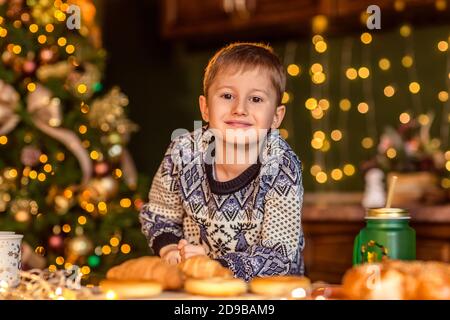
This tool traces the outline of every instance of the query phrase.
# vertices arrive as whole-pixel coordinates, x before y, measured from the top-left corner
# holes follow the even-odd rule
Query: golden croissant
[[[164,289],[172,290],[176,290],[183,287],[183,276],[179,269],[174,265],[170,265],[158,257],[150,256],[146,256],[135,259],[132,259],[110,269],[107,273],[106,277],[110,280],[153,280],[158,282],[162,285]]]
[[[198,279],[223,278],[232,277],[232,272],[228,269],[222,266],[218,261],[210,259],[206,256],[200,255],[199,256],[195,256],[188,259],[179,264],[180,270],[188,277]]]

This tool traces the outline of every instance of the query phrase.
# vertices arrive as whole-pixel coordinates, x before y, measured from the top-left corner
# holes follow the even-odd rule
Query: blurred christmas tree
[[[24,234],[24,242],[31,245],[35,253],[45,257],[50,270],[79,266],[86,279],[93,281],[113,265],[146,252],[147,246],[140,230],[137,214],[142,202],[139,194],[138,179],[133,161],[126,148],[131,133],[138,128],[124,114],[129,99],[116,87],[100,97],[102,68],[105,53],[101,46],[101,34],[95,23],[96,8],[90,0],[74,0],[66,2],[58,0],[0,0],[0,230],[11,230]]]

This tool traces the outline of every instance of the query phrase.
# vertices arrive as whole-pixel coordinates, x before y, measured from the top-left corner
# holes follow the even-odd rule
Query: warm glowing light
[[[30,92],[32,92],[36,90],[36,84],[32,82],[31,82],[27,84],[27,90]]]
[[[312,166],[311,165],[310,172],[312,176],[316,176],[318,173],[322,171],[322,168],[318,165],[317,164]]]
[[[410,122],[411,118],[409,114],[405,112],[404,112],[400,114],[399,119],[399,120],[402,124],[406,124]]]
[[[336,129],[331,132],[331,139],[334,141],[340,141],[342,138],[342,133],[341,131]]]
[[[83,225],[87,223],[87,221],[86,217],[82,215],[83,216],[79,216],[78,219],[78,223],[81,225]]]
[[[395,93],[395,88],[393,86],[389,85],[384,88],[384,95],[387,97],[392,97]]]
[[[67,39],[65,37],[61,37],[59,38],[58,38],[57,42],[59,46],[63,47],[64,46],[67,44]]]
[[[413,58],[411,56],[407,55],[406,55],[402,58],[401,62],[404,67],[407,68],[411,67],[413,64]]]
[[[420,87],[419,83],[415,82],[411,82],[409,85],[409,91],[414,94],[416,94],[420,91]]]
[[[316,73],[318,73],[323,72],[323,68],[321,64],[319,63],[314,63],[311,67],[310,69],[313,74]]]
[[[391,147],[392,148],[388,148],[388,150],[386,152],[387,157],[391,159],[395,158],[397,155],[397,153],[395,149]]]
[[[351,80],[353,80],[357,78],[358,73],[356,69],[354,68],[348,68],[346,71],[346,77]]]
[[[448,101],[449,95],[447,91],[440,91],[438,94],[438,98],[441,102],[445,102]]]
[[[355,167],[351,164],[346,164],[345,166],[344,164],[343,170],[344,174],[348,176],[351,176],[355,174]]]
[[[2,145],[6,145],[8,143],[8,139],[7,136],[0,136],[0,144]]]
[[[96,160],[99,158],[99,153],[97,151],[93,150],[94,151],[91,151],[90,155],[91,159]]]
[[[321,149],[323,147],[323,143],[324,141],[322,139],[318,138],[313,138],[311,141],[311,146],[315,149]]]
[[[21,46],[19,45],[14,45],[12,51],[14,52],[12,53],[19,54],[20,54],[22,50]]]
[[[320,99],[318,102],[318,106],[323,110],[325,111],[328,110],[330,105],[328,100],[326,99]]]
[[[362,36],[360,38],[362,43],[366,44],[370,44],[372,41],[372,37],[370,33],[366,32],[360,35]]]
[[[104,245],[102,248],[102,253],[105,255],[109,255],[111,252],[111,247],[108,245]]]
[[[87,126],[83,125],[81,125],[80,124],[79,129],[80,134],[85,134],[87,131]]]
[[[294,76],[298,76],[300,73],[300,67],[298,65],[294,64],[291,64],[287,67],[287,71],[289,75]]]
[[[316,99],[314,98],[311,98],[307,99],[305,103],[305,107],[309,110],[313,110],[317,107],[318,103]]]
[[[343,111],[349,111],[351,107],[351,103],[349,99],[342,99],[339,104],[340,109]]]
[[[366,137],[362,139],[361,144],[363,148],[368,149],[372,148],[374,144],[374,143],[373,139],[369,137]]]
[[[411,27],[408,25],[404,25],[402,26],[401,26],[399,31],[401,36],[404,37],[409,37],[411,33]]]
[[[86,84],[79,84],[77,88],[77,91],[81,94],[83,94],[87,92],[87,88]]]
[[[282,98],[282,104],[285,104],[289,102],[290,101],[290,97],[289,93],[285,92],[284,91]]]
[[[317,174],[315,177],[317,182],[322,184],[325,183],[328,179],[327,174],[324,172],[322,171],[318,173]]]
[[[128,254],[131,250],[131,249],[130,245],[126,244],[123,244],[121,247],[121,252],[125,254]]]
[[[31,24],[29,27],[30,32],[35,33],[38,31],[38,25],[36,24]]]
[[[327,49],[327,44],[326,42],[321,40],[322,41],[318,41],[315,45],[315,50],[320,53],[322,53],[326,51]]]
[[[444,52],[448,50],[448,42],[446,41],[440,41],[439,43],[438,41],[437,47],[439,51]]]
[[[313,83],[318,84],[319,84],[323,83],[326,79],[326,75],[324,73],[320,72],[321,73],[315,73],[312,75],[312,79]]]
[[[366,67],[361,67],[360,69],[359,67],[358,73],[359,77],[362,77],[360,78],[365,79],[369,77],[370,73],[369,69]]]
[[[70,54],[74,53],[75,49],[76,48],[72,45],[67,45],[66,47],[66,51],[69,55]]]
[[[41,44],[43,44],[47,41],[47,37],[44,35],[39,35],[38,38],[38,42]]]
[[[425,114],[420,114],[422,115],[419,115],[418,119],[419,123],[423,126],[425,126],[429,124],[430,120],[429,116]]]
[[[358,110],[361,114],[365,114],[369,111],[369,107],[367,103],[363,102],[359,103],[357,108]]]
[[[128,198],[124,198],[120,200],[120,206],[124,208],[129,208],[131,205],[131,200]]]
[[[110,240],[110,242],[111,246],[116,247],[119,245],[120,241],[117,237],[112,237]]]
[[[380,59],[378,64],[380,69],[384,71],[386,71],[390,69],[390,62],[387,58],[383,58],[381,59]]]
[[[99,207],[97,208],[101,211],[103,211],[107,210],[107,204],[105,202],[101,201],[102,202],[99,202],[97,206]]]
[[[343,177],[343,173],[341,169],[340,169],[337,168],[332,170],[331,175],[332,179],[338,181],[342,179]]]
[[[62,228],[62,231],[66,233],[69,233],[71,230],[71,228],[69,224],[64,224]]]
[[[117,299],[118,296],[117,295],[113,290],[109,290],[105,293],[107,294],[105,295],[107,300],[113,300]]]

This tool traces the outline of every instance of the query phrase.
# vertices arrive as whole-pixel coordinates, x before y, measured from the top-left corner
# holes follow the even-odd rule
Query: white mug
[[[19,285],[20,281],[21,257],[21,242],[24,235],[14,234],[5,234],[3,233],[0,237],[0,282],[6,282],[9,287],[15,287]]]

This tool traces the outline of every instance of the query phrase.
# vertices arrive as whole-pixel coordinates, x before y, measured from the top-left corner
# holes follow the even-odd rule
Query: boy
[[[143,231],[155,253],[170,263],[175,264],[196,255],[206,255],[232,270],[235,276],[247,280],[257,276],[292,274],[304,274],[303,254],[304,238],[301,226],[301,213],[303,194],[301,163],[290,147],[279,135],[277,130],[285,114],[285,107],[280,103],[285,89],[286,74],[282,65],[270,46],[254,43],[236,43],[223,48],[213,56],[205,70],[203,85],[204,94],[198,98],[202,117],[208,125],[191,133],[182,135],[172,141],[153,181],[149,196],[149,202],[141,209],[140,218]]]

